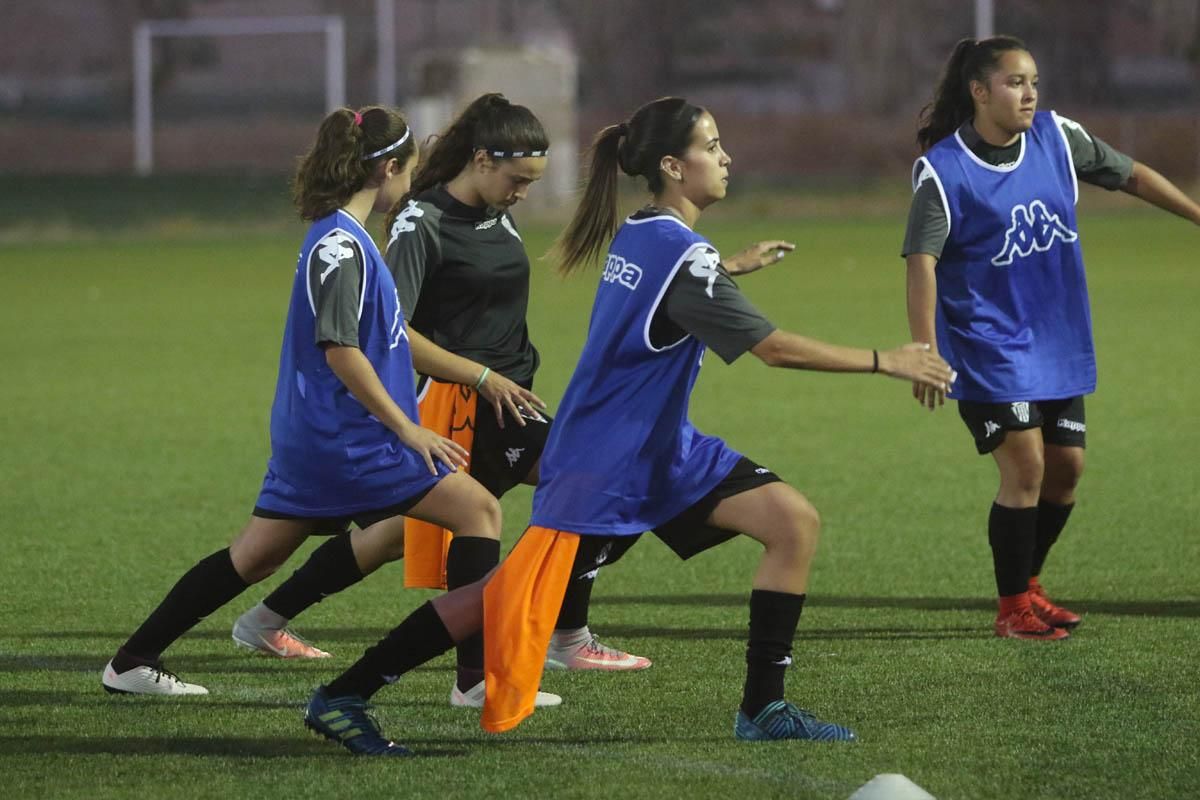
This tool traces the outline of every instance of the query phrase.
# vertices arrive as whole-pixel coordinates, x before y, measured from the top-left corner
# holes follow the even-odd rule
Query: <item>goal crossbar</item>
[[[337,14],[287,17],[246,17],[152,20],[142,21],[135,26],[133,37],[134,101],[134,165],[138,175],[149,175],[153,169],[153,145],[152,46],[154,38],[208,37],[254,35],[307,34],[322,33],[325,39],[325,95],[327,112],[345,103],[345,25],[342,17]]]

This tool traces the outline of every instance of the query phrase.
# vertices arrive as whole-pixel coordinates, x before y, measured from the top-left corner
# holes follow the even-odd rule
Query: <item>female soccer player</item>
[[[841,725],[820,721],[784,700],[783,684],[820,526],[818,514],[803,495],[717,438],[700,433],[687,420],[687,406],[706,346],[727,362],[748,351],[770,366],[837,372],[881,373],[947,390],[951,369],[924,344],[880,352],[832,345],[776,329],[739,292],[731,278],[779,261],[786,248],[774,243],[757,244],[724,263],[709,241],[692,230],[703,209],[725,196],[730,164],[711,113],[678,98],[664,98],[641,107],[628,122],[604,128],[596,138],[585,196],[556,250],[567,273],[597,255],[616,227],[616,171],[645,178],[654,202],[625,221],[613,239],[600,279],[586,343],[544,451],[531,525],[496,574],[423,605],[342,675],[314,693],[305,716],[308,727],[356,752],[404,754],[406,750],[386,740],[361,711],[366,698],[390,681],[484,626],[487,674],[483,727],[496,732],[512,728],[531,712],[553,625],[568,577],[615,560],[644,530],[653,530],[685,558],[743,533],[764,545],[764,554],[753,579],[746,681],[734,728],[741,740],[785,739],[852,740],[855,734]]]
[[[301,162],[292,189],[301,218],[313,221],[300,253],[285,331],[271,422],[272,453],[259,497],[248,524],[229,546],[200,561],[182,577],[157,608],[118,651],[103,672],[102,683],[109,692],[172,695],[207,694],[206,688],[183,682],[161,664],[160,653],[196,623],[272,572],[310,535],[342,532],[352,520],[363,529],[347,558],[371,562],[402,543],[404,514],[428,520],[464,533],[499,539],[500,511],[496,499],[458,467],[465,464],[465,451],[456,443],[419,426],[407,332],[393,278],[364,227],[372,211],[385,211],[408,190],[417,155],[413,135],[401,114],[389,108],[371,107],[356,111],[342,108],[324,118],[312,149]]]
[[[1068,119],[1038,109],[1038,73],[1033,57],[1019,40],[1003,36],[977,41],[965,38],[955,47],[917,137],[924,153],[913,166],[914,193],[903,251],[908,266],[907,309],[912,338],[935,346],[960,376],[951,393],[980,453],[994,456],[1001,482],[987,522],[1000,606],[994,627],[996,636],[1040,640],[1065,640],[1081,618],[1048,600],[1038,578],[1047,555],[1068,520],[1084,465],[1085,423],[1083,396],[1094,391],[1096,376],[1088,298],[1075,211],[1079,179],[1112,190],[1118,188],[1200,225],[1200,208],[1159,173],[1122,155]],[[938,387],[914,385],[914,397],[931,410],[945,401]]]
[[[528,108],[514,104],[498,93],[477,97],[432,144],[390,223],[386,255],[408,323],[413,361],[424,377],[418,391],[422,424],[458,441],[469,453],[469,473],[498,499],[520,482],[536,486],[539,461],[552,421],[531,389],[540,358],[529,337],[526,320],[531,266],[509,209],[522,199],[546,169],[549,141],[542,124]],[[318,657],[326,654],[295,637],[285,626],[302,611],[349,583],[331,579],[346,566],[363,566],[357,578],[383,564],[354,565],[349,557],[351,534],[344,534],[314,552],[304,567],[234,625],[233,640],[270,654]],[[499,563],[499,540],[481,536],[451,535],[440,526],[409,520],[403,550],[379,555],[405,558],[405,585],[426,588],[456,588],[480,579]],[[593,573],[570,582],[548,663],[575,669],[629,670],[650,667],[650,660],[601,645],[586,627]],[[483,706],[483,639],[476,637],[459,645],[457,680],[449,698],[452,705]],[[475,413],[480,394],[491,404],[493,413]]]

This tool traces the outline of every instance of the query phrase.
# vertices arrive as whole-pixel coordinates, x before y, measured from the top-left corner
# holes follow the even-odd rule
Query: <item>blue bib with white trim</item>
[[[303,517],[336,517],[393,506],[432,486],[440,478],[429,473],[422,457],[402,444],[397,436],[355,399],[326,363],[324,350],[315,343],[316,310],[309,281],[310,263],[331,269],[352,251],[363,266],[358,333],[359,347],[396,404],[412,420],[419,423],[411,355],[402,311],[393,279],[371,237],[352,216],[340,211],[313,222],[300,253],[284,335],[270,426],[272,452],[257,505],[262,508]]]
[[[689,398],[700,369],[705,345],[686,333],[675,342],[654,344],[650,332],[652,320],[678,269],[690,269],[699,276],[714,271],[719,259],[716,249],[673,216],[627,219],[613,240],[598,287],[583,351],[556,415],[541,463],[539,484],[534,496],[532,525],[584,534],[635,535],[664,523],[698,501],[727,476],[741,456],[718,438],[699,433],[687,418]]]
[[[998,167],[987,164],[972,153],[957,133],[934,146],[914,165],[914,186],[926,180],[937,181],[948,216],[950,233],[937,266],[937,341],[941,354],[959,374],[951,398],[979,402],[1064,399],[1095,391],[1096,369],[1088,295],[1074,207],[1078,189],[1069,149],[1053,112],[1037,112],[1032,128],[1022,135],[1020,155],[1015,163]]]

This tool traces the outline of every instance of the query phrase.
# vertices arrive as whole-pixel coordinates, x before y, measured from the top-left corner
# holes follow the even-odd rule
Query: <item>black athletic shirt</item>
[[[504,210],[471,207],[454,199],[443,186],[437,186],[409,201],[389,231],[385,259],[395,279],[402,308],[411,327],[446,350],[477,362],[520,384],[530,386],[541,359],[530,341],[526,321],[530,279],[530,264],[520,236],[511,216]]]

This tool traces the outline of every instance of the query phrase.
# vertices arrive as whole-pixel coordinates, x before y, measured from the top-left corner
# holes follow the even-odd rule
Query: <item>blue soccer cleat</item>
[[[387,756],[411,756],[411,751],[387,739],[382,735],[377,721],[368,713],[371,707],[359,696],[327,697],[325,686],[321,686],[315,690],[306,708],[304,722],[306,727],[329,740],[337,742],[356,755]]]
[[[736,738],[743,741],[764,741],[794,739],[818,741],[857,741],[856,733],[847,728],[836,724],[818,720],[811,713],[783,700],[776,700],[767,705],[751,720],[739,709],[735,722],[734,733]]]

